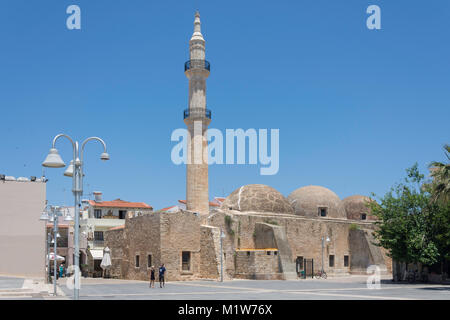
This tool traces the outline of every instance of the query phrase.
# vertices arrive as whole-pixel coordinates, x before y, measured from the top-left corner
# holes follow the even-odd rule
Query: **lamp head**
[[[73,164],[73,160],[71,160],[69,165],[65,171],[64,174],[64,176],[71,177],[73,177],[74,168]]]
[[[64,219],[66,222],[70,222],[73,221],[73,217],[69,214],[66,214]]]
[[[46,158],[42,164],[42,166],[46,167],[55,168],[60,168],[65,167],[65,164],[59,154],[56,148],[51,148]]]
[[[106,152],[105,152],[101,154],[101,160],[106,161],[106,160],[110,160],[110,157],[108,153]]]
[[[43,221],[48,221],[49,219],[49,217],[46,211],[42,212],[42,213],[40,217],[40,220]]]

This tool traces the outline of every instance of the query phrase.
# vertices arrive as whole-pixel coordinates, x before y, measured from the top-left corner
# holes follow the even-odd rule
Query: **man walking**
[[[166,269],[164,265],[165,264],[161,264],[160,268],[159,269],[159,276],[160,288],[164,287],[165,285],[165,280],[164,276]]]

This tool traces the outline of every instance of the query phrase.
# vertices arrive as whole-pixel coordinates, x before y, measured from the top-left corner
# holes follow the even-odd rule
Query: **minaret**
[[[184,110],[184,121],[188,128],[190,135],[188,141],[186,192],[187,210],[195,211],[205,216],[209,214],[208,168],[208,156],[206,135],[205,133],[211,120],[211,111],[206,108],[206,79],[209,75],[210,71],[210,66],[209,62],[205,60],[205,41],[201,32],[200,14],[196,11],[194,23],[194,32],[189,42],[190,58],[185,64],[185,74],[189,80],[189,100],[188,109]]]

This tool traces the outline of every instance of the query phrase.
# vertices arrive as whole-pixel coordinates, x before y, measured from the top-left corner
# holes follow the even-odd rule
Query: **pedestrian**
[[[64,273],[64,266],[62,263],[59,268],[59,278],[62,278]]]
[[[160,268],[159,269],[159,276],[160,288],[164,287],[165,285],[165,278],[164,276],[166,269],[164,265],[165,264],[161,264]]]
[[[155,276],[155,268],[156,267],[152,266],[151,267],[150,273],[151,271],[150,278],[150,283],[149,287],[154,288]]]

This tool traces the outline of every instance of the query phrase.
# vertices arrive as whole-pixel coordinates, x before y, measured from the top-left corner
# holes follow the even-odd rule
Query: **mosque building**
[[[164,262],[167,270],[166,280],[220,279],[222,274],[224,279],[242,278],[247,279],[296,279],[300,276],[310,276],[322,269],[330,275],[366,274],[367,266],[376,265],[387,272],[391,271],[392,262],[383,249],[373,244],[374,218],[366,205],[370,199],[364,196],[354,195],[342,200],[332,190],[319,186],[304,186],[294,190],[287,198],[270,186],[259,184],[244,185],[233,192],[216,206],[210,206],[208,187],[208,163],[202,163],[203,155],[207,150],[207,142],[203,135],[211,120],[211,111],[206,108],[206,79],[210,73],[210,64],[205,58],[205,41],[201,32],[200,14],[196,12],[194,23],[194,32],[189,42],[190,60],[185,63],[185,74],[189,80],[189,108],[184,110],[183,117],[190,133],[186,182],[186,204],[184,209],[157,211],[134,217],[126,217],[125,225],[105,232],[105,246],[110,247],[112,264],[110,274],[117,278],[149,280],[150,266],[157,267]]]

